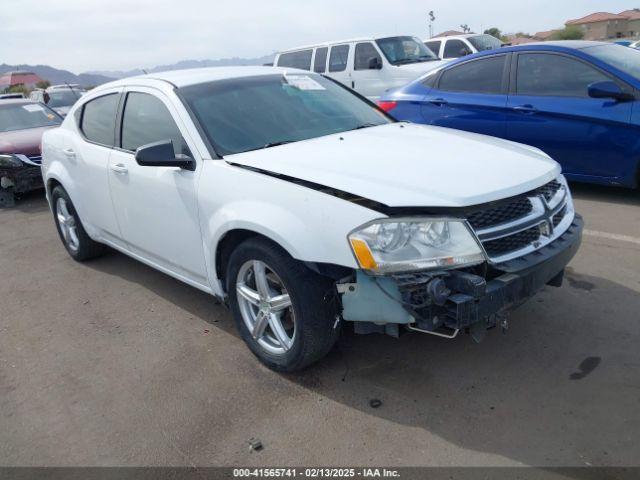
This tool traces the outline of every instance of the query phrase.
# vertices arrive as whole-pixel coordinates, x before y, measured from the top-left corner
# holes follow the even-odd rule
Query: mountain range
[[[6,72],[20,70],[32,72],[53,84],[79,84],[85,86],[96,86],[117,79],[148,73],[190,68],[200,68],[218,66],[262,65],[273,61],[274,54],[255,58],[241,58],[237,57],[214,60],[187,60],[168,65],[162,65],[147,69],[135,69],[127,71],[90,71],[79,74],[75,74],[67,70],[58,69],[47,65],[29,65],[25,64],[17,65],[0,64],[0,75]]]

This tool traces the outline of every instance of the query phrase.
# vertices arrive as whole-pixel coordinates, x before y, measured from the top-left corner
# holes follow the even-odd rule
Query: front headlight
[[[0,168],[19,168],[23,166],[22,162],[18,158],[11,154],[0,154]]]
[[[432,269],[439,269],[466,266],[481,263],[485,260],[482,250],[464,220],[455,219],[384,219],[367,224],[353,231],[348,237],[353,252],[361,268],[375,274]]]

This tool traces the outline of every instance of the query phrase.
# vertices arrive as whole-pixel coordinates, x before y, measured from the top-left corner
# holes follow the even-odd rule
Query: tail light
[[[397,102],[395,101],[378,101],[377,103],[378,105],[383,111],[388,112],[392,110],[397,106]]]

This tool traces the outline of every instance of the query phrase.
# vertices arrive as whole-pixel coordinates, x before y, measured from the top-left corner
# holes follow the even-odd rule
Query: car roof
[[[232,67],[217,67],[197,68],[167,71],[125,78],[104,84],[91,91],[100,91],[106,88],[128,86],[157,81],[168,83],[177,88],[221,80],[260,76],[277,75],[282,75],[286,73],[303,73],[307,75],[316,75],[315,73],[304,70],[290,68],[266,66],[236,66]]]
[[[393,35],[380,35],[365,37],[360,37],[345,39],[324,42],[300,46],[278,51],[277,54],[289,53],[304,50],[341,44],[361,42],[372,42],[383,38],[402,37],[412,37],[419,38],[418,36],[409,34],[401,35],[395,34]]]
[[[489,35],[487,34],[475,33],[469,33],[471,34],[449,35],[447,36],[435,37],[422,40],[425,42],[432,41],[441,41],[447,39],[466,38],[485,35]]]

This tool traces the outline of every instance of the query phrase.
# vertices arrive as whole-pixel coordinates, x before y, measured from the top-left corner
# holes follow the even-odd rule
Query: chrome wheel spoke
[[[262,310],[257,313],[255,324],[253,326],[252,334],[253,338],[257,340],[263,337],[266,328],[269,323],[269,319],[270,315]]]
[[[266,300],[270,296],[270,292],[267,279],[266,272],[266,266],[263,262],[255,260],[253,263],[253,268],[255,281],[258,292],[261,298]]]
[[[275,336],[276,339],[285,351],[290,349],[293,342],[293,340],[289,337],[280,320],[274,313],[269,316],[269,325],[271,330]]]
[[[284,294],[275,296],[268,299],[268,302],[272,311],[277,312],[291,306],[291,300],[289,294],[285,293]]]
[[[241,266],[236,279],[236,296],[242,319],[249,333],[259,346],[271,354],[282,355],[292,348],[296,332],[296,322],[291,299],[282,281],[272,268],[260,260],[248,260]]]
[[[255,306],[260,306],[260,297],[257,291],[253,290],[245,284],[243,283],[237,285],[236,288],[238,294],[250,303]]]

